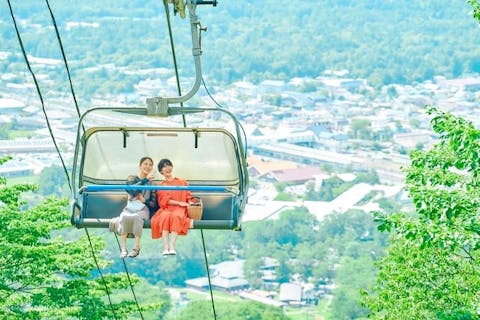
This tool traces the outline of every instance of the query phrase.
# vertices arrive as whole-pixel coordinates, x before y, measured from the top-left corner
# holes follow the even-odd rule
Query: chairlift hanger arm
[[[201,84],[202,76],[201,61],[200,57],[202,53],[201,46],[200,35],[201,31],[207,31],[201,25],[195,10],[198,3],[199,4],[211,4],[216,7],[216,0],[211,1],[187,0],[187,4],[189,13],[191,30],[192,48],[192,54],[194,58],[195,70],[196,78],[195,76],[195,81],[190,91],[183,95],[178,97],[155,97],[146,99],[147,109],[147,115],[165,115],[167,112],[169,104],[180,104],[185,102],[194,96],[197,92]]]

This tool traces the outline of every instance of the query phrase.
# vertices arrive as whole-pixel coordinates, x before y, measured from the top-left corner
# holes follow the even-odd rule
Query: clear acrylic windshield
[[[106,183],[114,183],[125,180],[128,174],[137,174],[140,157],[150,156],[154,161],[156,179],[162,179],[156,168],[158,161],[163,158],[167,158],[171,160],[174,166],[174,175],[201,184],[212,184],[238,187],[240,173],[237,150],[234,139],[228,131],[222,129],[198,128],[193,129],[177,128],[160,129],[152,128],[93,128],[86,131],[85,138],[83,168],[81,175],[82,185],[93,183],[99,184]]]

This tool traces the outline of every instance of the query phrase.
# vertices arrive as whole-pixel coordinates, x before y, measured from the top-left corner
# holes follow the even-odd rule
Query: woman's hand
[[[186,202],[180,201],[174,201],[176,202],[172,204],[182,207],[187,207],[190,205]]]
[[[142,194],[138,194],[136,198],[143,203],[147,202],[146,201],[146,200],[143,196]]]
[[[189,205],[189,203],[181,201],[178,201],[170,199],[168,202],[168,204],[172,205],[176,205],[182,207],[188,207]]]

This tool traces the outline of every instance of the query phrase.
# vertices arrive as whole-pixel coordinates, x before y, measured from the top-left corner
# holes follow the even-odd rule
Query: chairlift
[[[73,165],[72,176],[75,198],[73,202],[72,223],[78,227],[107,227],[111,218],[117,217],[125,206],[127,201],[127,187],[125,183],[126,177],[137,169],[140,157],[148,155],[156,161],[162,158],[170,158],[174,164],[175,175],[183,178],[189,182],[189,191],[202,199],[204,206],[202,220],[194,221],[194,228],[213,229],[239,229],[247,197],[248,181],[243,140],[224,128],[197,127],[193,128],[173,127],[136,127],[111,125],[88,128],[84,134],[78,133]],[[175,109],[180,114],[191,111],[200,112],[211,111],[207,108],[185,108],[179,107]],[[89,110],[85,115],[95,112],[109,110],[107,108]],[[161,189],[161,186],[145,186],[141,188]],[[111,111],[128,111],[114,107]],[[225,110],[212,108],[212,110],[223,112]],[[145,221],[145,227],[149,227],[149,222]]]
[[[194,229],[227,229],[240,230],[242,217],[247,200],[248,180],[245,134],[241,125],[233,114],[221,108],[213,108],[170,106],[174,104],[182,104],[195,95],[202,81],[200,58],[201,53],[199,35],[203,29],[198,21],[195,11],[196,3],[188,0],[196,76],[192,89],[183,96],[173,97],[156,97],[147,99],[147,107],[126,108],[112,107],[99,107],[88,110],[79,119],[72,172],[72,187],[73,193],[71,223],[78,228],[107,228],[111,219],[118,216],[126,205],[128,196],[126,190],[132,188],[155,189],[165,189],[161,186],[129,186],[125,184],[126,177],[137,169],[139,159],[144,156],[150,156],[156,163],[162,158],[169,158],[174,164],[175,175],[188,181],[189,187],[183,187],[202,199],[204,208],[201,220],[194,220]],[[211,113],[220,113],[227,116],[234,128],[231,132],[225,128],[204,126],[194,127],[175,125],[177,118]],[[145,221],[144,227],[149,228],[151,222]],[[90,123],[98,124],[87,128]],[[174,190],[179,187],[167,187]],[[157,172],[157,179],[161,178]]]

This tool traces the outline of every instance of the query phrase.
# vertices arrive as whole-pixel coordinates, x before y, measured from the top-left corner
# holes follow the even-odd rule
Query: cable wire
[[[176,77],[177,91],[179,96],[181,96],[182,95],[181,90],[181,84],[180,86],[178,67],[176,57],[175,47],[173,38],[173,34],[171,26],[170,15],[168,7],[167,0],[163,0],[165,12],[167,19],[167,23],[169,35],[169,39],[172,52],[172,55],[175,73]],[[184,127],[188,126],[186,124],[186,119],[185,115],[182,115],[183,125]],[[181,102],[179,106],[183,107],[183,102]]]
[[[112,303],[110,294],[104,277],[99,266],[91,240],[89,233],[87,228],[84,228],[85,231],[90,245],[91,253],[93,257],[95,264],[100,275],[103,283],[104,285],[105,291],[107,294],[109,302],[109,304],[112,310],[113,316],[114,314],[115,319],[119,319],[118,318],[116,315],[115,310]]]
[[[226,109],[226,108],[216,101],[213,96],[212,96],[205,83],[203,76],[202,77],[202,83],[205,90],[207,94],[214,103],[221,109]],[[243,140],[245,144],[245,151],[247,148],[247,144],[246,133],[244,127],[240,124],[242,123],[238,123],[238,124],[242,131],[243,136]]]
[[[137,309],[139,313],[142,320],[144,319],[143,315],[136,296],[130,276],[125,260],[125,258],[122,258],[123,265],[125,270],[132,294],[134,298],[135,304],[136,302]],[[116,233],[114,233],[119,249],[121,250],[121,246]]]
[[[17,24],[13,11],[10,0],[7,0],[9,7],[11,18],[12,18],[16,33],[22,52],[25,61],[28,69],[32,77],[38,94],[40,99],[42,109],[51,138],[62,164],[67,180],[70,191],[73,192],[67,168],[58,146],[51,127],[46,110],[43,97],[36,77],[32,69],[26,53],[26,52]]]
[[[81,114],[75,93],[74,89],[71,75],[69,67],[64,49],[60,34],[57,26],[55,17],[51,8],[48,0],[45,0],[45,1],[47,5],[56,34],[57,39],[62,55],[69,82],[70,89],[74,103],[78,118],[80,119],[81,115]],[[85,132],[85,128],[82,123],[82,127],[84,133]],[[70,189],[73,189],[73,185],[72,188]]]
[[[209,288],[211,299],[212,306],[214,318],[216,320],[217,318],[214,301],[213,292],[211,282],[208,260],[207,256],[205,243],[204,238],[203,229],[200,229],[201,233],[202,242],[204,257],[207,275],[208,278]]]
[[[68,63],[66,57],[60,34],[57,26],[55,17],[51,8],[48,0],[45,0],[46,3],[49,11],[56,34],[56,35],[62,55],[67,74],[69,82],[70,88],[70,89],[74,102],[78,117],[79,117],[80,119],[81,115],[79,108],[74,90],[70,71]]]

